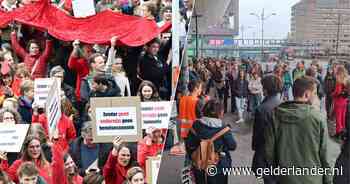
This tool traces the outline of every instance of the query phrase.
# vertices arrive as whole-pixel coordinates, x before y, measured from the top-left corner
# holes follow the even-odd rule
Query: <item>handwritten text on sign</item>
[[[96,125],[97,135],[100,136],[107,136],[128,135],[137,135],[137,123],[136,108],[134,107],[110,107],[108,108],[96,108]]]
[[[34,82],[34,101],[39,105],[43,107],[44,107],[45,104],[49,94],[51,87],[54,83],[55,80],[54,78],[36,78]],[[60,88],[60,81],[57,81],[57,87]],[[56,80],[60,80],[58,79],[56,79]]]
[[[29,126],[29,124],[10,124],[0,123],[0,151],[9,152],[20,152],[23,143],[27,133]]]
[[[49,136],[51,137],[56,129],[58,123],[61,117],[61,100],[59,83],[60,81],[56,79],[55,79],[53,84],[50,89],[46,104],[46,114],[48,122],[49,128]]]
[[[171,110],[171,103],[168,101],[163,101],[159,102],[142,102],[141,105],[142,123],[143,121],[142,129],[146,129],[150,127],[159,128],[168,128],[168,126]]]

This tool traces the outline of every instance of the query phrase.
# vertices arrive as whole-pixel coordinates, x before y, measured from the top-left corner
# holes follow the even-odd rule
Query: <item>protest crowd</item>
[[[142,131],[142,139],[137,142],[131,142],[118,136],[108,143],[95,143],[92,131],[94,115],[91,102],[92,98],[139,96],[142,102],[152,102],[170,99],[171,89],[171,32],[167,29],[160,29],[172,21],[172,0],[101,0],[93,1],[95,15],[88,15],[86,19],[77,16],[78,8],[71,0],[56,0],[52,1],[42,0],[2,0],[0,16],[12,16],[15,20],[3,25],[0,32],[1,40],[0,60],[1,66],[0,83],[0,113],[1,131],[6,130],[6,126],[30,125],[24,137],[23,145],[18,145],[21,149],[16,152],[9,152],[0,147],[0,183],[43,184],[85,184],[137,184],[146,183],[147,168],[146,163],[147,159],[160,154],[165,143],[166,130],[152,127]],[[60,117],[52,132],[51,119],[46,112],[51,111],[46,105],[53,97],[47,94],[42,100],[43,92],[36,89],[46,85],[40,79],[53,79],[58,82],[59,90]],[[101,25],[116,25],[111,18],[112,16],[126,20],[118,26],[130,31],[125,33],[100,32],[96,31]],[[37,17],[30,20],[21,20],[21,15],[32,13],[30,7],[36,11],[46,11],[48,7],[57,13],[50,16]],[[92,22],[91,30],[79,30],[79,21],[85,21],[100,16],[104,22]],[[189,1],[181,2],[180,7],[185,19]],[[53,19],[60,21],[56,31],[50,25]],[[77,27],[59,24],[72,21]],[[104,36],[108,38],[101,41],[90,41]],[[49,25],[48,31],[39,24]],[[85,40],[80,40],[73,35],[82,37],[83,33]],[[133,33],[133,26],[140,31]],[[153,33],[144,40],[145,34]],[[45,22],[43,18],[51,20]],[[144,26],[137,26],[142,22]],[[68,39],[64,35],[73,37]]]
[[[252,124],[252,139],[251,148],[254,152],[251,168],[258,180],[264,180],[264,183],[278,183],[289,184],[306,183],[310,184],[329,183],[342,184],[349,183],[349,164],[350,90],[349,63],[331,58],[326,66],[316,59],[309,63],[302,61],[290,61],[277,58],[272,58],[265,62],[258,62],[252,59],[230,58],[194,58],[188,62],[188,85],[178,86],[177,94],[179,114],[177,118],[179,126],[178,130],[178,143],[170,150],[170,154],[177,155],[185,155],[185,168],[190,167],[190,176],[195,183],[229,183],[228,176],[223,173],[223,168],[229,168],[233,167],[230,153],[240,146],[236,143],[231,125]],[[315,175],[308,174],[302,175],[283,175],[263,174],[258,172],[259,169],[270,168],[292,168],[290,167],[317,168],[333,168],[342,169],[342,174],[338,172]],[[337,158],[335,165],[331,165],[328,155],[330,137],[341,145],[341,152]],[[224,123],[223,118],[225,113],[234,113],[233,123]],[[208,173],[214,165],[217,170],[216,176]]]

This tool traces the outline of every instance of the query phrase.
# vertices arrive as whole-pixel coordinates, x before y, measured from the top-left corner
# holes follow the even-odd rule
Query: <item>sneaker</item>
[[[241,118],[237,121],[235,122],[238,124],[245,122],[243,121],[245,120]]]

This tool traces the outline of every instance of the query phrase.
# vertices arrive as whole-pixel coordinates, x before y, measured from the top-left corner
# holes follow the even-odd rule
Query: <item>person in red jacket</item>
[[[82,184],[83,180],[83,179],[78,173],[78,169],[75,163],[69,154],[65,154],[64,156],[64,160],[65,178],[65,182],[62,184]]]
[[[27,51],[20,45],[17,39],[17,34],[14,30],[11,34],[11,43],[13,48],[15,52],[23,61],[30,72],[33,78],[43,78],[46,76],[47,66],[47,62],[51,52],[53,45],[52,40],[47,39],[46,42],[45,50],[41,54],[40,51],[40,43],[35,40],[30,40],[27,45]]]
[[[108,184],[123,184],[126,179],[126,177],[128,169],[130,169],[133,164],[133,160],[131,156],[131,150],[126,144],[122,143],[122,139],[120,137],[116,137],[114,141],[113,142],[113,148],[109,155],[105,165],[104,166],[103,171],[103,175],[105,178],[105,183]]]
[[[59,144],[65,153],[66,152],[67,152],[69,148],[69,143],[70,141],[75,139],[76,137],[76,131],[72,120],[68,117],[62,112],[61,117],[57,125],[57,131],[53,136],[53,140],[55,144]],[[37,107],[33,107],[32,123],[37,123],[41,124],[45,131],[48,136],[49,134],[49,129],[46,115],[43,113],[39,115],[38,113],[38,109]]]
[[[33,162],[38,169],[39,171],[39,176],[43,177],[45,181],[49,184],[53,184],[52,177],[52,167],[46,159],[42,151],[39,138],[34,136],[28,136],[25,141],[23,145],[23,154],[21,158],[17,160],[8,168],[2,168],[7,172],[13,182],[17,183],[19,182],[18,178],[17,173],[18,168],[22,165],[22,163],[30,161],[31,162]]]
[[[336,85],[335,89],[332,94],[333,99],[334,113],[336,121],[336,135],[341,135],[344,130],[345,126],[346,111],[347,101],[348,101],[346,96],[345,81],[348,76],[347,70],[346,70],[344,66],[340,66],[337,68],[336,77]]]
[[[79,40],[75,40],[72,45],[73,45],[73,50],[70,56],[68,61],[68,65],[69,69],[75,72],[76,72],[77,76],[76,83],[76,88],[75,93],[78,101],[82,101],[84,99],[82,99],[80,90],[81,84],[83,79],[88,76],[89,72],[89,68],[88,59],[92,52],[92,49],[90,45],[85,45],[82,47],[83,53],[80,53],[79,48],[80,50],[80,42]]]
[[[137,151],[138,149],[137,156],[137,160],[140,166],[145,170],[145,165],[147,157],[149,157],[156,156],[161,153],[163,146],[163,140],[161,136],[161,131],[160,129],[152,128],[148,128],[146,132],[147,134],[143,139],[138,142],[138,146]]]

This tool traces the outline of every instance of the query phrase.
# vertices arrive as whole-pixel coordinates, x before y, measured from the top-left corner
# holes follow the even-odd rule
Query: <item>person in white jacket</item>
[[[260,105],[262,98],[263,91],[263,87],[261,82],[261,78],[260,78],[258,73],[257,72],[253,72],[251,75],[251,77],[248,84],[249,94],[249,110],[252,112],[254,112],[255,108]]]
[[[116,52],[115,48],[118,38],[115,36],[111,38],[111,47],[109,50],[108,57],[106,65],[105,70],[106,73],[110,73],[114,78],[116,83],[120,89],[121,91],[121,96],[131,96],[130,85],[129,79],[127,77],[123,67],[123,60],[120,56],[116,56]]]

